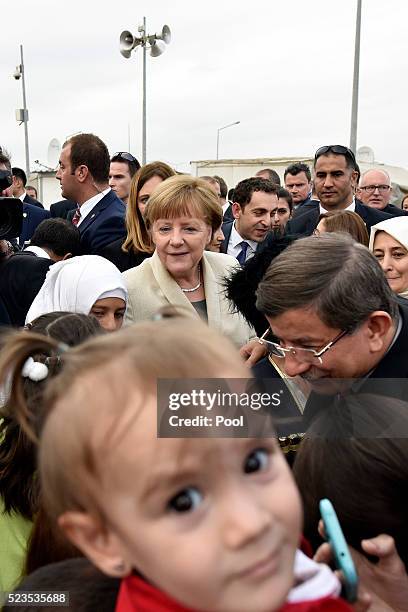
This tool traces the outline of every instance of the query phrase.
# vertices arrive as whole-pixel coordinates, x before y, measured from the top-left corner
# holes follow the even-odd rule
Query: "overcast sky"
[[[66,2],[19,0],[18,10],[8,7],[9,26],[3,24],[0,66],[2,144],[11,152],[13,164],[25,167],[23,126],[19,127],[15,119],[15,109],[23,107],[21,81],[13,80],[12,74],[19,61],[19,44],[24,44],[31,166],[36,158],[46,165],[48,144],[52,137],[63,142],[66,136],[79,131],[96,133],[106,142],[111,153],[128,149],[128,130],[130,125],[130,149],[137,157],[141,157],[142,58],[140,49],[127,60],[120,55],[118,47],[120,31],[128,29],[135,33],[145,14],[149,33],[159,32],[166,23],[172,30],[172,41],[162,56],[147,60],[147,156],[148,160],[161,159],[187,171],[190,160],[215,159],[217,128],[238,120],[240,124],[220,133],[220,158],[243,158],[311,155],[319,145],[349,142],[355,29],[356,0],[251,0],[209,0],[202,2],[191,0],[118,0],[70,0]],[[373,147],[377,161],[408,167],[407,124],[408,4],[407,0],[363,0],[361,48],[358,144]]]

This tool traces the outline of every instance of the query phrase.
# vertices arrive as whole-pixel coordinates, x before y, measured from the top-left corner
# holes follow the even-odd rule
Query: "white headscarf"
[[[384,231],[400,243],[408,252],[408,215],[406,216],[400,216],[391,218],[372,226],[370,235],[369,248],[372,253],[374,250],[374,244],[376,233],[380,231]],[[408,287],[405,291],[398,294],[404,297],[408,297]]]
[[[95,255],[83,255],[58,262],[52,265],[48,272],[44,283],[29,309],[26,319],[26,323],[30,323],[39,316],[53,311],[64,311],[88,314],[95,302],[99,299],[109,297],[117,297],[127,302],[127,290],[121,274],[114,264],[102,257]]]

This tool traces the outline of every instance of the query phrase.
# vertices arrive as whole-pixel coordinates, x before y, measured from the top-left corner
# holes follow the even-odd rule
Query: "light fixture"
[[[143,107],[142,134],[142,164],[146,164],[146,50],[149,49],[151,57],[158,57],[165,51],[166,45],[171,42],[171,32],[169,26],[164,25],[160,34],[147,35],[146,30],[146,19],[144,16],[143,21],[143,25],[138,27],[138,36],[134,36],[130,31],[124,30],[120,36],[120,53],[127,59],[131,57],[131,52],[139,46],[143,47],[143,99],[142,103]]]

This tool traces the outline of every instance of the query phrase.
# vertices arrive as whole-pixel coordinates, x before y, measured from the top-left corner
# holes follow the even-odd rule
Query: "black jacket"
[[[147,258],[151,257],[152,254],[132,251],[124,252],[121,247],[124,241],[123,238],[117,240],[100,249],[97,254],[104,257],[113,263],[122,272],[139,265]]]
[[[62,200],[50,205],[50,211],[51,217],[56,218],[60,218],[67,219],[68,212],[76,208],[77,204],[71,200]]]
[[[382,209],[382,212],[387,213],[393,216],[404,216],[408,215],[408,211],[402,209],[394,205],[390,204],[389,204],[383,208],[385,209]]]
[[[303,206],[304,212],[300,215],[292,219],[287,223],[286,230],[286,234],[297,234],[305,236],[312,235],[314,230],[316,228],[320,214],[320,208],[318,204],[307,204]],[[387,219],[392,218],[392,215],[364,205],[357,198],[355,201],[355,211],[364,221],[369,232],[372,226]]]
[[[35,199],[30,196],[26,193],[26,194],[23,201],[26,203],[36,206],[40,208],[44,209],[44,207],[42,203]]]
[[[45,280],[46,275],[50,267],[54,262],[49,259],[38,257],[28,251],[15,254],[0,264],[0,302],[7,312],[8,319],[0,320],[0,325],[24,326],[25,322],[25,318],[33,301]]]

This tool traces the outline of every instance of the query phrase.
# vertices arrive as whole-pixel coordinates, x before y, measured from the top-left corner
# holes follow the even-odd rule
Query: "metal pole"
[[[145,40],[146,34],[146,19],[144,16],[143,21],[143,40],[144,38],[143,47],[143,114],[142,137],[142,165],[146,165],[146,48],[147,40]]]
[[[354,71],[353,82],[352,107],[350,137],[350,148],[355,154],[357,143],[357,129],[358,107],[359,74],[360,54],[360,42],[361,20],[361,14],[362,0],[357,0],[356,34],[355,39]]]
[[[216,156],[217,161],[219,158],[219,137],[220,129],[218,129],[217,132],[217,139]]]
[[[28,131],[28,113],[26,101],[25,76],[25,72],[23,56],[23,45],[20,45],[21,65],[22,82],[23,102],[24,123],[25,143],[26,170],[27,180],[29,180],[30,170],[29,152]]]

